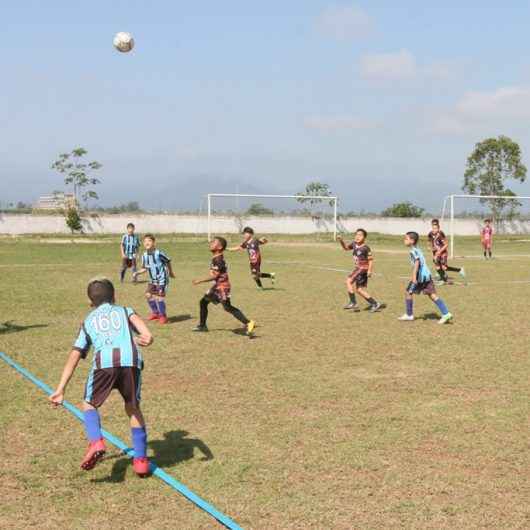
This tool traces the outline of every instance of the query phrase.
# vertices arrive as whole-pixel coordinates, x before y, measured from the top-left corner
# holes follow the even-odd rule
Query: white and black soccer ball
[[[120,52],[124,53],[129,52],[133,49],[134,45],[134,40],[131,34],[127,32],[118,32],[115,36],[113,40],[113,44],[116,49]]]

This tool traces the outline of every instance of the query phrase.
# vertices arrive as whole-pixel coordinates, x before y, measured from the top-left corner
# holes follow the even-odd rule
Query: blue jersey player
[[[172,268],[171,259],[163,251],[156,248],[156,240],[153,234],[146,234],[143,241],[145,249],[142,259],[142,268],[134,274],[135,279],[139,275],[148,272],[149,276],[149,280],[146,292],[146,296],[151,313],[147,320],[158,320],[162,325],[168,322],[166,311],[165,295],[169,282],[169,278],[175,278]]]
[[[133,282],[135,282],[135,277],[134,275],[137,269],[137,256],[140,245],[139,237],[135,232],[135,225],[132,223],[128,223],[127,228],[127,233],[123,235],[120,245],[120,250],[122,261],[122,265],[120,273],[120,279],[123,283],[128,267],[132,269],[133,277]]]
[[[412,276],[406,290],[406,313],[399,318],[400,321],[414,321],[413,306],[413,295],[422,293],[430,297],[443,315],[437,323],[444,324],[452,320],[453,316],[448,310],[442,299],[438,297],[432,278],[431,273],[426,263],[425,258],[422,252],[417,246],[419,239],[418,233],[412,231],[405,234],[404,243],[410,250],[410,259],[412,266]]]
[[[102,434],[98,410],[105,401],[113,389],[117,389],[124,399],[126,412],[129,417],[134,450],[133,469],[141,477],[149,475],[149,462],[146,455],[147,445],[147,437],[144,419],[140,408],[141,374],[143,367],[143,359],[138,346],[146,347],[152,344],[153,338],[146,325],[138,315],[130,308],[123,307],[115,304],[113,283],[106,279],[95,279],[88,284],[87,293],[93,309],[83,321],[77,338],[63,370],[59,385],[49,399],[56,406],[62,404],[67,386],[80,360],[85,358],[91,348],[94,352],[92,364],[86,384],[83,405],[84,425],[89,442],[89,446],[81,465],[82,469],[90,470],[103,458],[106,449]]]

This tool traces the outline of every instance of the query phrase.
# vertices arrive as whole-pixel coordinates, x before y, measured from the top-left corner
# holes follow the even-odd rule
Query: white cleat
[[[403,314],[402,316],[398,317],[398,320],[401,321],[414,321],[414,319],[415,319],[413,315]]]
[[[438,321],[438,324],[442,325],[447,323],[451,321],[453,319],[453,315],[451,313],[447,313],[441,317]]]

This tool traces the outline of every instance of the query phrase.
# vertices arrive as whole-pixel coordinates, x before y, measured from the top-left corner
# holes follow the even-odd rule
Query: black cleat
[[[208,330],[207,326],[203,326],[199,325],[192,329],[193,332],[208,332]]]

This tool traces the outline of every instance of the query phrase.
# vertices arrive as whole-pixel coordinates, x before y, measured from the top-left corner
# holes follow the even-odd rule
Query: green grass
[[[345,313],[344,272],[329,269],[351,269],[351,256],[326,240],[311,245],[308,238],[285,238],[265,248],[264,270],[275,270],[279,279],[276,289],[257,292],[248,273],[248,262],[244,254],[228,254],[235,305],[260,323],[253,341],[236,333],[239,324],[217,307],[210,310],[210,334],[191,334],[204,286],[192,287],[191,280],[206,274],[209,258],[206,244],[193,238],[164,237],[160,244],[173,258],[176,274],[168,295],[169,314],[179,319],[167,327],[152,326],[156,342],[145,354],[143,408],[148,422],[151,454],[163,468],[248,529],[529,528],[530,459],[528,455],[529,369],[527,317],[530,288],[530,243],[513,238],[495,241],[499,258],[488,263],[475,257],[455,260],[466,267],[471,284],[441,287],[439,291],[456,317],[453,324],[441,327],[432,318],[436,308],[425,296],[415,298],[416,323],[400,323],[396,319],[403,311],[403,291],[409,271],[408,259],[399,239],[374,235],[370,242],[374,250],[376,274],[368,286],[375,297],[389,304],[381,314]],[[82,425],[64,410],[52,410],[42,393],[2,363],[0,413],[0,528],[218,528],[215,522],[156,479],[137,480],[127,460],[114,453],[91,473],[81,472],[78,466],[85,447]],[[88,304],[84,294],[87,280],[100,273],[115,278],[119,264],[117,245],[108,237],[89,244],[66,244],[43,238],[5,238],[0,241],[0,268],[3,288],[0,294],[0,349],[54,387]],[[128,442],[129,432],[119,395],[113,395],[102,409],[104,427]],[[147,314],[142,285],[117,285],[118,301]],[[69,388],[66,398],[79,405],[88,364],[82,363]],[[477,239],[460,238],[457,247],[459,254],[479,256]]]

